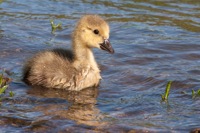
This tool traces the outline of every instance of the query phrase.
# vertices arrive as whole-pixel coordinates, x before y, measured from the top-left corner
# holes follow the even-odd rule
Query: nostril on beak
[[[104,43],[109,43],[109,41],[110,40],[106,39],[105,38]]]
[[[111,45],[109,40],[108,39],[104,39],[104,41],[101,45],[100,48],[109,52],[112,54],[114,53],[114,50]]]

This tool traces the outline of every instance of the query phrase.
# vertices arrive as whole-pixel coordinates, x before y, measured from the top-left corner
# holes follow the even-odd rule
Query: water
[[[100,1],[84,0],[77,2],[73,1],[55,0],[19,0],[15,1],[7,0],[0,0],[0,71],[5,73],[9,77],[13,79],[8,88],[15,93],[14,97],[3,100],[0,107],[0,132],[108,132],[189,132],[200,127],[200,111],[199,106],[200,102],[200,98],[192,99],[191,90],[199,90],[200,84],[200,2],[180,0],[175,1],[169,0],[165,1],[141,0],[130,1],[116,0],[107,1],[101,0]],[[27,87],[21,80],[21,69],[24,61],[38,51],[45,49],[51,49],[57,47],[70,48],[70,35],[77,20],[86,13],[98,14],[105,18],[109,23],[111,28],[111,35],[110,40],[116,52],[114,55],[107,54],[103,51],[98,50],[94,50],[97,61],[102,71],[102,75],[103,79],[99,88],[92,88],[84,90],[80,92],[71,92]],[[161,102],[161,94],[164,93],[166,84],[169,80],[173,80],[168,103]],[[54,19],[56,23],[62,22],[63,29],[52,34],[51,33],[50,19]]]

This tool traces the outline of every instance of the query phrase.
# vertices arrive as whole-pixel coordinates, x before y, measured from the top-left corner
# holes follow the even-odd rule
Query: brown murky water
[[[192,99],[191,89],[200,90],[200,1],[196,0],[192,0],[188,1],[184,0],[169,0],[165,1],[159,0],[144,0],[126,1],[120,0],[102,1],[85,0],[79,1],[51,0],[18,0],[14,1],[10,0],[0,0],[0,71],[5,73],[12,81],[9,85],[9,89],[15,93],[14,97],[5,99],[1,102],[0,109],[0,132],[98,132],[185,132],[189,132],[200,127],[200,98]],[[27,87],[21,80],[21,69],[24,61],[38,51],[45,49],[50,49],[57,47],[70,48],[70,35],[76,21],[85,13],[90,13],[102,15],[110,23],[111,29],[111,42],[116,52],[113,56],[102,51],[94,50],[97,61],[102,71],[102,75],[103,79],[99,88],[92,88],[84,90],[80,92],[71,92]],[[166,84],[169,80],[173,80],[168,103],[161,102],[161,94],[164,93]],[[50,19],[54,19],[56,23],[62,22],[63,29],[52,34],[51,33]]]

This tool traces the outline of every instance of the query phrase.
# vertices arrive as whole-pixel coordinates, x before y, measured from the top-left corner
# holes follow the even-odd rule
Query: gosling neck
[[[79,40],[75,39],[73,41],[73,48],[74,56],[74,60],[77,66],[78,65],[90,65],[93,69],[97,69],[99,70],[93,54],[92,49],[81,43]]]

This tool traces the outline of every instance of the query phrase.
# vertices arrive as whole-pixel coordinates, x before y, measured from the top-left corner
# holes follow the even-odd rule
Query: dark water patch
[[[197,60],[198,61],[200,57],[200,54],[195,52],[196,53],[189,53],[189,52],[183,55],[180,55],[180,57],[186,60],[190,60],[194,61]]]

